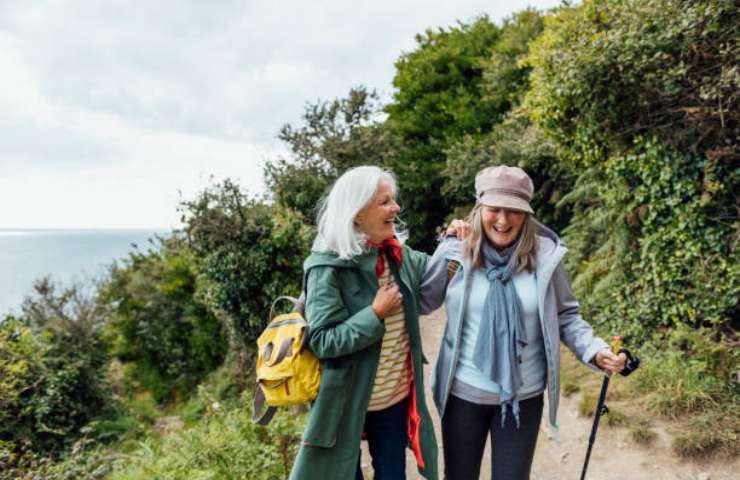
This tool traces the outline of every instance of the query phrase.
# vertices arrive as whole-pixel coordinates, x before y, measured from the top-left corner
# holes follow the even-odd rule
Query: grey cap
[[[475,184],[477,201],[485,205],[522,211],[532,214],[534,213],[529,203],[532,199],[534,191],[533,182],[524,170],[518,167],[500,166],[492,166],[482,170],[476,175]]]

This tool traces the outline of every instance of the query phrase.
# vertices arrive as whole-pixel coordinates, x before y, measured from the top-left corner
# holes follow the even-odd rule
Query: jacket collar
[[[311,253],[304,263],[304,271],[308,271],[311,268],[318,266],[329,266],[343,268],[353,268],[368,272],[374,273],[378,254],[377,249],[373,248],[366,250],[361,254],[350,259],[340,259],[335,252],[327,251],[315,251]]]

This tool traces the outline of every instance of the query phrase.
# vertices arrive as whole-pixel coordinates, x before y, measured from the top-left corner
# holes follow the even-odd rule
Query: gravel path
[[[587,480],[728,480],[740,478],[740,458],[733,461],[722,460],[711,462],[688,462],[673,455],[670,448],[670,439],[663,426],[656,425],[657,438],[650,447],[635,446],[630,443],[625,429],[605,426],[602,422],[590,461]],[[576,408],[577,397],[561,399],[558,417],[561,442],[556,442],[545,419],[541,428],[531,476],[531,480],[579,480],[585,454],[592,420],[579,417]],[[425,370],[427,400],[434,422],[440,449],[439,468],[441,475],[444,470],[439,419],[431,397],[429,378],[431,369],[435,363],[444,327],[444,313],[442,309],[428,316],[420,318],[425,352],[431,363]],[[412,452],[407,450],[407,476],[409,480],[423,478],[418,474]],[[491,479],[490,466],[490,440],[484,456],[480,479]],[[364,441],[362,460],[366,480],[373,479],[369,453]],[[546,410],[542,419],[547,418]]]

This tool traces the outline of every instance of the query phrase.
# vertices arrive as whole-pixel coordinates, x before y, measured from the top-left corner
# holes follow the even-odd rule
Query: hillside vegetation
[[[640,427],[652,416],[681,419],[673,449],[680,456],[738,455],[740,442],[740,354],[738,334],[740,275],[738,206],[740,115],[740,11],[733,0],[589,0],[544,13],[526,9],[497,24],[485,16],[418,34],[415,48],[397,59],[393,98],[384,105],[374,91],[358,85],[343,98],[308,105],[299,124],[286,124],[278,133],[290,153],[267,161],[264,172],[269,195],[257,197],[227,178],[179,205],[184,227],[111,265],[109,276],[86,295],[87,289],[40,280],[16,317],[6,317],[0,326],[0,478],[282,478],[289,470],[305,419],[300,412],[286,412],[267,429],[249,423],[254,341],[264,326],[271,301],[279,295],[300,293],[303,261],[313,240],[316,205],[336,177],[352,166],[377,163],[396,174],[411,245],[431,252],[437,232],[448,219],[465,215],[472,205],[473,179],[480,167],[496,164],[519,165],[532,176],[537,191],[533,205],[539,219],[559,232],[568,248],[567,267],[585,317],[602,335],[622,334],[643,359],[643,368],[621,385],[621,393],[647,417],[632,422],[637,441],[650,442],[650,432]],[[564,379],[566,394],[579,390],[579,378]]]

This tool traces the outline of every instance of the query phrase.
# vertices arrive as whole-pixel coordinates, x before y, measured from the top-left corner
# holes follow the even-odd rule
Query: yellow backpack
[[[252,421],[265,426],[269,423],[278,407],[303,404],[316,398],[320,381],[320,366],[318,358],[306,347],[308,326],[303,314],[303,301],[292,297],[281,296],[274,301],[270,310],[270,322],[257,340],[258,352],[256,371],[257,388],[254,396]],[[275,305],[282,300],[290,300],[294,305],[294,310],[290,313],[274,316]],[[263,414],[259,414],[266,402],[268,407]]]

